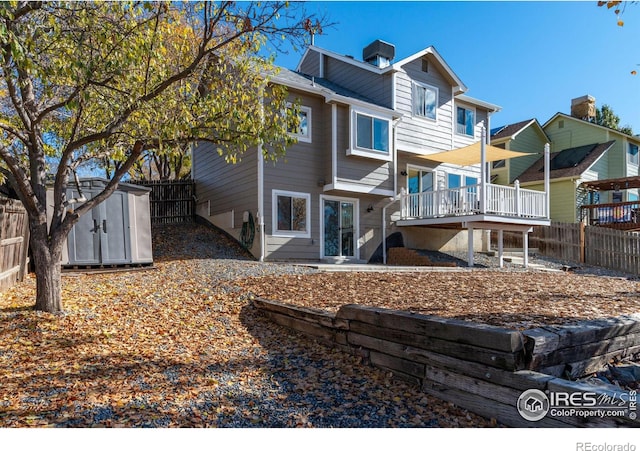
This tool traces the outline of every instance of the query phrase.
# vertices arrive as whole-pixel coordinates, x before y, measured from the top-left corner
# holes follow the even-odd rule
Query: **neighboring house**
[[[579,206],[585,203],[580,191],[577,189],[582,182],[606,178],[607,158],[609,152],[614,148],[616,141],[609,141],[601,144],[595,143],[571,148],[550,154],[550,214],[552,220],[562,222],[576,222],[579,211]],[[532,165],[518,177],[520,186],[536,190],[543,190],[544,161],[540,157],[537,162]]]
[[[394,232],[400,232],[406,247],[437,249],[481,248],[484,235],[476,231],[477,239],[467,240],[467,233],[460,231],[464,220],[481,211],[478,198],[480,175],[479,164],[465,167],[428,160],[429,155],[464,147],[481,140],[483,126],[489,129],[490,117],[500,107],[466,96],[467,88],[434,48],[430,47],[394,63],[395,47],[382,41],[375,41],[363,50],[363,61],[313,46],[307,48],[295,72],[283,69],[272,81],[287,87],[290,99],[301,104],[301,127],[295,134],[299,141],[287,149],[286,158],[274,164],[264,162],[258,148],[247,152],[240,163],[231,166],[207,144],[201,143],[194,148],[192,176],[195,180],[198,200],[197,214],[240,239],[245,239],[255,214],[255,240],[246,247],[260,260],[314,260],[358,262],[367,261],[381,252],[383,238]],[[487,218],[477,214],[468,228]],[[518,231],[527,222],[519,218]],[[439,228],[424,228],[434,224]]]
[[[543,186],[542,159],[541,150],[545,142],[551,143],[551,174],[550,207],[552,221],[575,222],[580,221],[580,206],[595,203],[606,203],[616,201],[638,201],[638,188],[622,191],[615,200],[612,191],[596,193],[586,191],[579,186],[584,182],[639,176],[638,149],[640,145],[640,137],[627,135],[619,131],[593,123],[595,116],[595,99],[589,95],[571,100],[571,114],[557,113],[542,126],[535,120],[529,120],[494,129],[491,138],[491,144],[518,151],[532,153],[532,157],[515,158],[503,166],[492,169],[492,176],[498,184],[512,185],[517,179],[522,187],[541,191]]]
[[[544,145],[551,141],[536,118],[524,121],[491,130],[491,145],[509,150],[532,154],[531,156],[521,157],[505,160],[500,160],[493,162],[491,172],[493,182],[498,184],[507,185],[511,184],[529,167],[542,156]]]

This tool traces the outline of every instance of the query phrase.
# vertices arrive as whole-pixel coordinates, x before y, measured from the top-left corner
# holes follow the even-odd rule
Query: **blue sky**
[[[309,13],[326,14],[336,25],[315,38],[315,45],[361,59],[363,48],[375,39],[381,39],[396,45],[396,61],[433,45],[469,88],[467,95],[502,106],[502,111],[492,117],[491,127],[495,127],[535,117],[543,124],[557,112],[569,113],[571,99],[589,94],[596,98],[597,107],[608,103],[621,119],[621,125],[631,125],[635,133],[640,133],[640,75],[632,76],[630,71],[640,69],[640,4],[628,6],[622,17],[626,24],[620,28],[613,12],[597,6],[595,1],[542,2],[426,1],[404,2],[396,1],[308,2],[306,8]],[[297,66],[301,52],[277,55],[276,64],[292,69]]]

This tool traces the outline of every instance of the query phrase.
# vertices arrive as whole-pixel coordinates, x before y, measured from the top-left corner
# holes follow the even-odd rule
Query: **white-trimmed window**
[[[638,145],[629,142],[628,147],[627,156],[627,160],[629,164],[637,165],[639,164]]]
[[[457,106],[456,111],[456,133],[472,137],[474,136],[475,126],[475,111],[469,108]]]
[[[414,81],[412,87],[412,112],[414,116],[422,117],[433,120],[436,120],[436,116],[438,101],[438,89],[434,87]]]
[[[272,199],[273,235],[278,236],[310,238],[310,194],[276,190],[272,191]]]
[[[348,155],[355,155],[390,161],[392,157],[391,150],[392,143],[391,118],[380,116],[372,112],[363,110],[352,109],[351,118],[352,118],[351,131],[351,145],[347,152]]]
[[[295,126],[290,125],[288,128],[288,133],[299,141],[308,143],[312,142],[312,111],[310,107],[304,106],[298,106],[298,124]],[[293,108],[290,103],[287,108]]]

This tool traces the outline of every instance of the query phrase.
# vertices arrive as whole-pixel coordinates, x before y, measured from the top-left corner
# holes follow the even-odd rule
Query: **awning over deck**
[[[481,163],[481,142],[479,141],[471,145],[456,149],[437,153],[418,156],[421,158],[441,163],[447,163],[462,166],[469,166]],[[485,162],[491,162],[506,159],[532,155],[533,154],[512,151],[488,145],[485,144],[486,157]]]

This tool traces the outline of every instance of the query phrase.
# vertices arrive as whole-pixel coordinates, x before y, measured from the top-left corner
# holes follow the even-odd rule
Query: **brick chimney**
[[[572,99],[571,102],[571,116],[580,119],[589,121],[596,118],[596,102],[595,98],[589,95],[584,95],[584,96]]]

